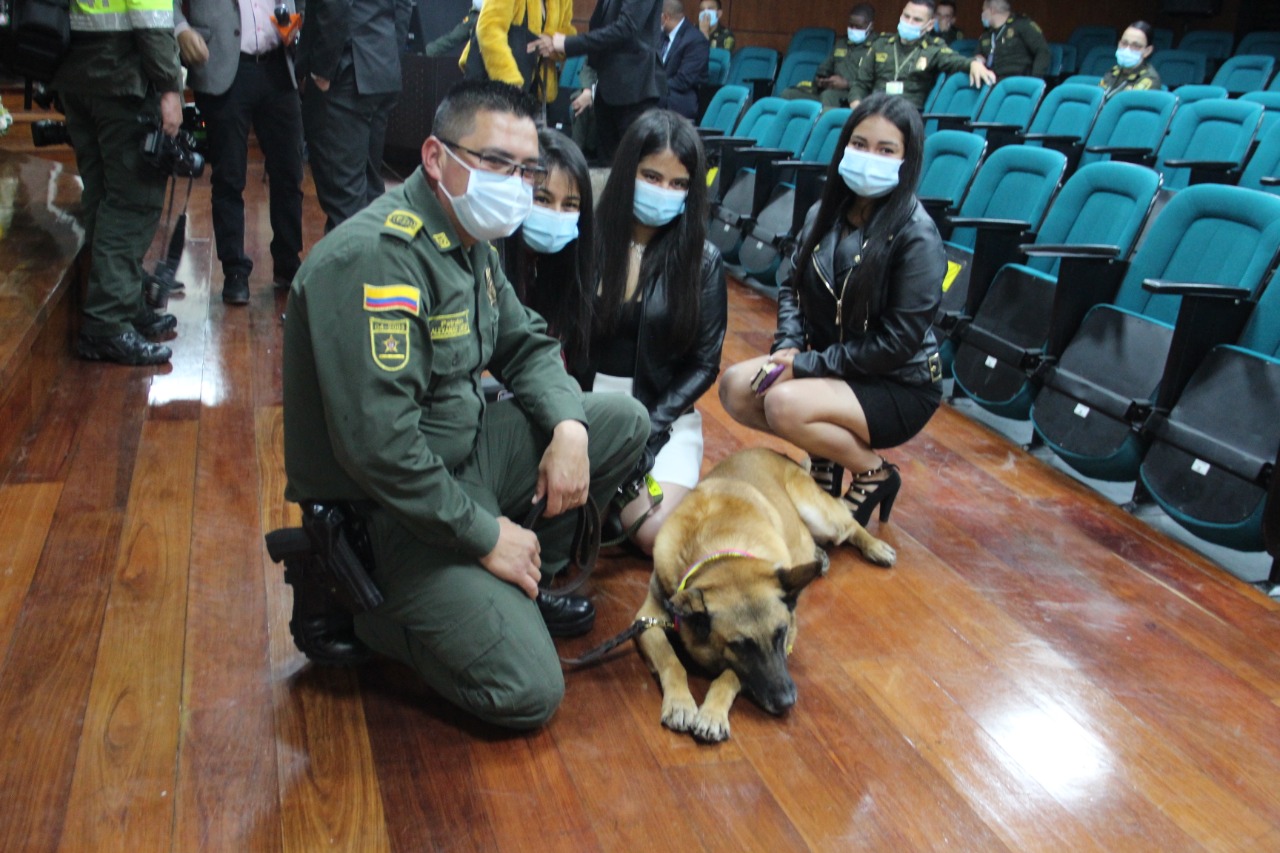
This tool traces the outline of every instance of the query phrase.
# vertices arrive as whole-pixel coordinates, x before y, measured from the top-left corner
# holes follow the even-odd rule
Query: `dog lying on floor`
[[[824,492],[799,464],[769,449],[751,449],[732,455],[716,466],[670,515],[657,536],[648,595],[636,618],[673,618],[682,645],[692,661],[717,674],[700,709],[690,692],[686,673],[662,626],[648,628],[638,638],[639,651],[659,680],[663,691],[662,724],[676,731],[689,731],[700,740],[716,742],[729,738],[728,712],[741,689],[772,715],[785,713],[796,701],[796,689],[785,662],[796,637],[795,608],[800,591],[827,569],[827,559],[814,545],[852,542],[870,562],[889,568],[897,558],[893,547],[867,533],[841,501]]]

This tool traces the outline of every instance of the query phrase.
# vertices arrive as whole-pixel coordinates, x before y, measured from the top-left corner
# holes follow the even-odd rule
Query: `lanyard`
[[[909,65],[914,58],[919,49],[919,44],[915,47],[902,63],[899,63],[898,58],[897,43],[895,42],[893,47],[895,70],[894,81],[900,80],[904,65]]]
[[[998,43],[1005,30],[1009,26],[1008,20],[1000,29],[993,34],[992,43],[988,59],[991,67],[993,67]]]

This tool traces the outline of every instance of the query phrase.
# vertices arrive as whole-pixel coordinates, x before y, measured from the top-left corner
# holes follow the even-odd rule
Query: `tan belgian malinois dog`
[[[766,711],[782,715],[796,702],[796,688],[785,661],[796,638],[795,608],[799,593],[827,568],[827,560],[814,545],[852,542],[871,563],[888,567],[897,559],[893,547],[867,533],[841,501],[824,492],[799,464],[769,449],[751,449],[734,454],[717,465],[671,514],[657,536],[648,595],[636,618],[671,619],[688,657],[716,676],[700,709],[689,690],[686,672],[662,627],[650,627],[637,638],[641,654],[657,676],[663,692],[662,724],[676,731],[688,731],[701,740],[719,742],[729,737],[728,712],[741,689]]]

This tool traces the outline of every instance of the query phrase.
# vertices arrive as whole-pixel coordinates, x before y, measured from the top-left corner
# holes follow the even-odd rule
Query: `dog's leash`
[[[601,662],[607,654],[623,643],[634,638],[646,630],[657,627],[665,629],[672,629],[676,627],[673,620],[656,617],[639,617],[629,626],[614,637],[591,649],[578,658],[570,658],[560,657],[561,663],[566,666],[577,667],[584,667]]]
[[[541,589],[549,596],[563,596],[574,592],[583,586],[594,570],[601,542],[601,527],[599,509],[589,495],[587,501],[580,507],[578,520],[570,552],[570,564],[578,567],[578,575],[570,581],[558,587],[545,586]],[[527,529],[532,530],[545,512],[547,501],[545,495],[533,505],[521,525]]]

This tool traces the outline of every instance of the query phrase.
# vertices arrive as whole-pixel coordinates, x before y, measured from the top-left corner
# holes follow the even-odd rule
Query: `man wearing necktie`
[[[665,73],[667,93],[659,98],[659,106],[672,110],[692,120],[696,120],[698,105],[697,93],[700,85],[707,80],[710,44],[697,28],[687,25],[682,0],[663,0],[661,18],[662,29],[665,34],[661,63]]]

